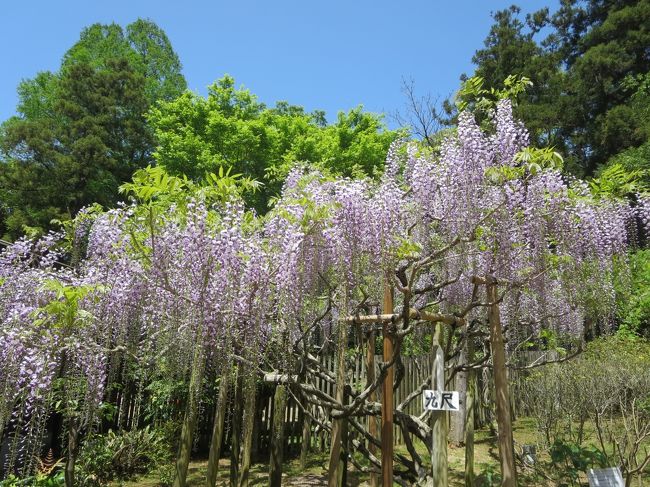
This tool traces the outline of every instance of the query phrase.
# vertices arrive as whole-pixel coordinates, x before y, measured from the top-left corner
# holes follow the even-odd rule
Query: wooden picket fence
[[[427,377],[431,375],[434,357],[428,354],[417,357],[402,357],[404,375],[400,385],[394,394],[395,404],[400,404],[409,394],[418,389]],[[260,454],[269,450],[273,420],[273,400],[274,386],[267,385],[260,390],[257,405],[254,434],[255,443],[252,449]],[[296,453],[300,451],[302,438],[303,415],[294,398],[290,397],[285,412],[284,444],[287,452]],[[475,409],[477,426],[487,424],[491,419],[491,372],[487,369],[476,374],[478,397]],[[364,357],[357,356],[353,361],[348,359],[347,382],[355,392],[365,389],[367,377]],[[320,431],[314,436],[315,428],[312,423],[311,443],[313,447],[325,450],[329,447],[329,435],[325,432]],[[517,391],[525,374],[514,370],[510,370],[510,381],[512,385],[513,397],[517,396]],[[521,364],[530,363],[540,358],[541,352],[518,352],[517,361]],[[315,384],[321,390],[333,397],[335,396],[335,383],[317,378]],[[418,415],[423,412],[422,398],[416,398],[403,410],[410,414]],[[336,377],[336,365],[334,355],[321,357],[321,363],[332,375]],[[395,425],[394,436],[396,444],[401,444],[403,440],[401,429]],[[457,390],[458,374],[447,384],[447,390]],[[378,355],[374,358],[376,365],[383,361],[382,356]],[[454,366],[454,362],[447,362],[447,369]],[[316,406],[312,406],[312,414],[317,415]],[[381,400],[381,392],[379,388],[377,401]]]

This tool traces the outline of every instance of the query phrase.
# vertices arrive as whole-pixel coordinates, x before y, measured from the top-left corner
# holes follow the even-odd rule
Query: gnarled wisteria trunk
[[[489,309],[488,316],[490,331],[490,340],[493,362],[493,372],[495,387],[495,400],[498,429],[498,446],[502,477],[502,487],[515,487],[517,483],[513,440],[512,417],[510,406],[510,399],[505,349],[498,301],[497,280],[489,274],[486,279],[487,296]]]

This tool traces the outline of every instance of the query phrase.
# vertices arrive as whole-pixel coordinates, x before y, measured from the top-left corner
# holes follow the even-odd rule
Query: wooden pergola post
[[[381,454],[382,487],[393,487],[393,455],[394,451],[393,436],[394,397],[393,393],[394,379],[394,367],[392,366],[387,369],[385,378],[382,383]],[[387,363],[393,359],[394,349],[394,322],[400,319],[399,315],[394,315],[393,304],[393,292],[391,286],[384,286],[384,293],[382,314],[357,316],[348,316],[344,321],[349,324],[382,323],[383,341],[383,362]],[[410,308],[409,317],[416,320],[432,323],[442,323],[454,326],[462,326],[465,322],[464,318],[448,314],[444,314]],[[373,341],[371,338],[367,355],[368,370],[374,367],[374,358],[369,357]],[[444,384],[444,378],[438,381]]]
[[[433,485],[436,487],[448,487],[448,461],[447,438],[448,434],[447,415],[447,411],[432,411],[432,445],[431,458]],[[442,343],[444,339],[444,324],[433,322],[433,329],[432,350],[434,357],[431,385],[433,390],[441,391],[445,390],[445,374],[444,353]]]
[[[366,366],[367,386],[369,386],[375,382],[375,360],[376,334],[374,330],[371,330],[368,334],[367,340],[366,361]],[[372,415],[368,419],[368,433],[373,438],[378,438],[378,423],[376,417]],[[370,475],[369,487],[379,487],[379,476],[372,471]],[[376,455],[376,447],[372,442],[368,442],[368,450],[372,455]],[[376,392],[373,391],[369,396],[369,400],[372,402],[376,402]]]
[[[381,457],[382,471],[382,487],[392,487],[393,483],[393,425],[394,403],[393,393],[394,375],[394,367],[389,367],[386,377],[382,384],[382,403],[381,436],[382,453]],[[389,328],[392,322],[383,322],[383,358],[384,362],[390,361],[393,356],[393,341],[392,332]],[[384,289],[383,306],[383,314],[393,314],[393,294],[391,286],[385,285]]]
[[[224,423],[227,412],[228,398],[232,372],[229,366],[224,366],[224,370],[221,375],[217,404],[214,418],[213,429],[210,446],[206,481],[207,487],[215,487],[217,478],[224,428]]]

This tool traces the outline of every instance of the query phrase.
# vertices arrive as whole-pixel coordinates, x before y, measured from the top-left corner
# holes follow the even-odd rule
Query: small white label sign
[[[423,404],[425,410],[460,411],[459,402],[459,391],[443,391],[423,390]]]
[[[589,469],[588,474],[589,487],[624,487],[624,481],[620,470],[617,466],[612,468],[600,469]]]

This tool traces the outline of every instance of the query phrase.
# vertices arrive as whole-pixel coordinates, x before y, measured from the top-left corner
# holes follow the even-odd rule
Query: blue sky
[[[16,87],[21,79],[33,77],[39,70],[56,70],[64,53],[77,39],[82,28],[96,22],[127,24],[139,17],[149,18],[164,29],[181,59],[190,89],[205,95],[206,86],[228,72],[270,106],[280,99],[305,106],[307,110],[324,109],[331,121],[339,110],[346,110],[360,104],[370,111],[391,113],[404,106],[404,98],[400,89],[403,78],[413,78],[417,91],[445,97],[457,89],[459,74],[472,72],[471,56],[481,46],[491,24],[490,12],[509,6],[513,1],[458,0],[454,1],[278,0],[235,1],[95,0],[4,0],[0,20],[0,63],[4,67],[0,82],[0,121],[15,113]],[[524,13],[546,6],[556,7],[557,1],[517,1]]]

